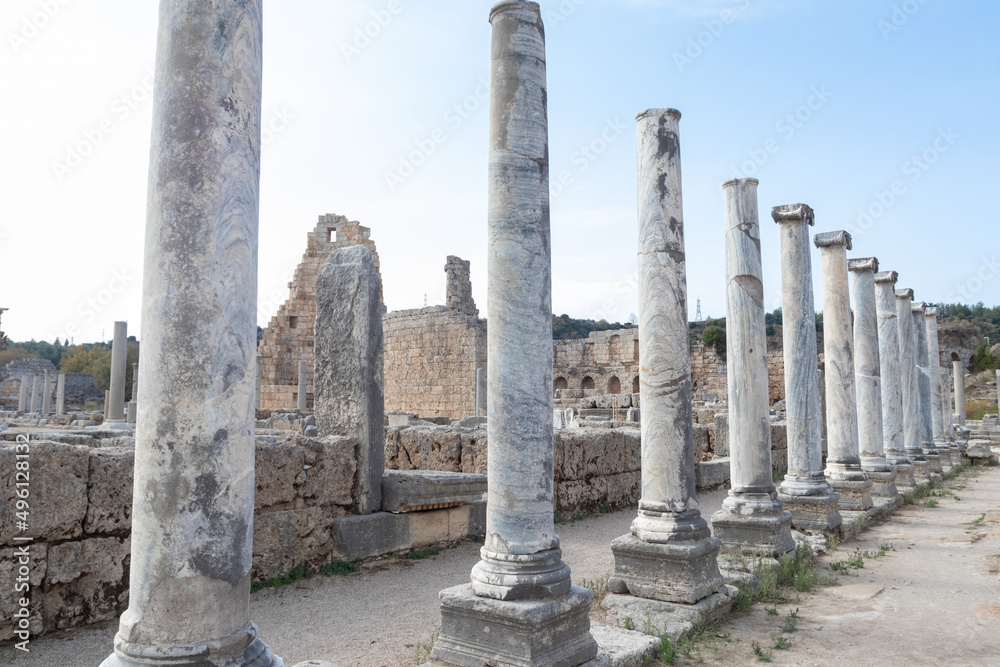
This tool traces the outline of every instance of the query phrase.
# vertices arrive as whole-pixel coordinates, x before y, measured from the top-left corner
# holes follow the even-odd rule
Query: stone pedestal
[[[22,376],[20,382],[19,395],[18,412],[23,414],[23,413],[27,412],[29,405],[29,386],[32,380],[30,376]]]
[[[51,410],[52,387],[51,378],[51,374],[47,371],[44,375],[41,413],[43,417],[48,417]]]
[[[609,604],[614,613],[625,614],[630,604],[660,602],[660,612],[672,617],[675,624],[686,622],[698,604],[720,594],[728,600],[728,592],[716,562],[720,546],[697,507],[694,455],[689,340],[687,332],[687,293],[679,139],[679,112],[671,109],[650,109],[637,116],[639,207],[639,339],[642,466],[642,494],[630,534],[617,538],[611,544],[616,566],[608,587],[616,596]]]
[[[915,351],[915,362],[917,370],[917,386],[919,399],[920,437],[921,446],[928,461],[931,477],[940,476],[942,472],[941,457],[937,449],[933,433],[935,408],[933,398],[936,375],[932,373],[929,359],[925,312],[927,305],[921,301],[911,306]]]
[[[104,425],[109,428],[121,428],[126,424],[125,405],[125,395],[127,356],[127,322],[115,322],[112,346],[112,352],[108,414]]]
[[[472,583],[441,592],[442,632],[431,654],[432,660],[461,666],[508,665],[582,665],[597,656],[597,645],[588,628],[592,592],[571,585],[569,566],[562,562],[553,514],[554,485],[551,264],[545,39],[539,4],[507,1],[494,5],[489,18],[493,28],[491,76],[488,237],[488,495],[485,545],[471,575]]]
[[[321,269],[316,284],[316,304],[314,372],[314,410],[316,426],[321,436],[339,435],[355,438],[358,442],[357,466],[353,488],[353,511],[358,514],[368,514],[381,509],[381,487],[384,470],[384,353],[380,285],[371,250],[364,246],[350,246],[333,250]],[[300,377],[304,370],[300,363]]]
[[[848,283],[848,269],[846,252],[851,249],[851,235],[844,231],[816,234],[814,244],[821,249],[823,297],[825,369],[828,419],[828,450],[826,475],[832,486],[841,496],[839,504],[841,511],[867,511],[872,507],[871,490],[872,483],[861,466],[859,444],[853,341]]]
[[[848,268],[853,280],[854,313],[855,381],[857,398],[858,434],[861,465],[872,483],[871,494],[876,505],[895,506],[897,501],[896,473],[885,456],[882,402],[882,385],[879,352],[878,319],[875,286],[875,274],[878,270],[878,258],[849,259]]]
[[[299,413],[305,413],[307,410],[307,382],[308,366],[306,361],[298,361],[298,376],[297,399],[297,409]]]
[[[144,263],[140,365],[143,369],[135,447],[129,606],[122,616],[113,653],[102,667],[207,667],[279,667],[283,664],[259,637],[249,615],[253,531],[254,467],[253,357],[256,346],[261,74],[262,68],[261,0],[202,2],[194,0],[160,0]],[[120,412],[124,386],[111,403]]]
[[[772,476],[767,356],[757,193],[758,182],[753,179],[739,179],[724,183],[726,210],[727,347],[729,430],[729,448],[731,460],[731,489],[720,510],[712,516],[713,534],[721,540],[723,553],[733,555],[753,555],[776,557],[793,550],[795,546],[791,536],[791,513],[785,511],[775,489]]]
[[[41,383],[41,377],[37,374],[33,374],[32,379],[31,397],[30,406],[30,412],[37,415],[40,411]]]
[[[56,416],[62,416],[65,414],[65,387],[66,373],[61,373],[57,376],[56,399]]]
[[[903,415],[903,439],[906,455],[913,466],[914,481],[917,485],[930,483],[930,465],[922,448],[921,438],[920,396],[916,360],[916,345],[912,314],[913,289],[897,289],[895,294],[897,321],[899,337],[901,383],[901,399]]]
[[[903,391],[904,380],[901,365],[899,339],[899,324],[897,315],[895,285],[899,274],[893,271],[876,273],[874,277],[876,300],[882,417],[882,435],[885,457],[896,473],[895,487],[902,492],[915,489],[914,468],[906,453],[904,432]]]

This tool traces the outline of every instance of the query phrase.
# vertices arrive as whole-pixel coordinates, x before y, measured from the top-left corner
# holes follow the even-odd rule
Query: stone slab
[[[730,459],[727,457],[696,463],[696,487],[700,490],[708,490],[717,488],[726,485],[730,482]]]
[[[382,483],[382,512],[406,512],[455,506],[483,499],[487,491],[487,475],[423,470],[406,471],[393,470],[384,472]]]
[[[656,648],[660,642],[659,638],[633,631],[600,623],[591,622],[591,634],[598,643],[598,657],[606,660],[608,665],[612,667],[641,667],[647,664],[646,656],[654,654]]]
[[[723,591],[715,593],[695,604],[684,604],[667,602],[611,593],[606,596],[602,602],[602,607],[608,610],[608,618],[623,624],[628,617],[636,628],[647,634],[659,636],[668,635],[672,641],[677,641],[691,632],[697,623],[715,621],[729,613],[739,590],[735,587],[727,585]]]

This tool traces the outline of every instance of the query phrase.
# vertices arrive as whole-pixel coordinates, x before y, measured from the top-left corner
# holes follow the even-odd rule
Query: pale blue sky
[[[817,209],[817,231],[856,230],[854,256],[875,256],[922,300],[1000,303],[1000,256],[995,209],[1000,142],[995,117],[1000,101],[999,8],[986,0],[718,0],[543,0],[547,22],[555,313],[625,320],[636,306],[635,114],[647,107],[680,109],[690,309],[700,295],[704,315],[724,315],[723,182],[737,174],[758,177],[768,309],[780,306],[777,227],[768,214],[773,205],[804,202]],[[261,195],[260,324],[288,297],[286,284],[319,213],[341,213],[370,227],[380,254],[387,306],[393,310],[443,302],[445,256],[453,254],[472,261],[474,295],[485,316],[487,141],[490,0],[384,0],[288,0],[265,3],[265,124],[276,130],[264,146]],[[156,2],[5,0],[0,11],[0,129],[2,133],[0,235],[5,279],[0,291],[4,330],[15,340],[73,335],[78,343],[110,336],[113,320],[125,319],[138,335],[142,246],[151,101],[143,82],[154,61]],[[403,182],[390,187],[386,175],[429,140],[435,149]],[[101,142],[67,172],[67,147],[96,138]],[[378,15],[384,13],[369,42],[355,40]],[[554,186],[561,173],[568,186]]]

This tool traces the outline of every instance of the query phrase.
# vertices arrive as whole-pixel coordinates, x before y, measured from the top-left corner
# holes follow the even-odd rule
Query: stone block
[[[16,443],[5,441],[0,447],[0,470],[6,471],[0,482],[0,504],[4,509],[0,514],[0,546],[14,545],[13,536],[18,535],[44,541],[64,540],[79,537],[87,510],[88,495],[87,486],[90,448],[84,446],[66,445],[42,441],[32,441],[29,446],[30,453],[28,474],[30,514],[28,531],[19,531],[16,526],[17,518],[13,509],[18,498],[16,482],[25,480],[16,476]]]
[[[637,631],[633,631],[592,621],[590,631],[598,645],[598,660],[602,660],[611,667],[642,667],[648,664],[647,656],[655,655],[661,639]]]
[[[319,439],[296,436],[291,440],[304,450],[305,481],[300,486],[300,493],[306,504],[321,506],[329,505],[350,506],[353,501],[352,489],[355,479],[357,441],[353,438],[330,436]]]
[[[645,542],[630,534],[612,540],[611,546],[615,561],[615,568],[607,586],[612,593],[626,594],[651,600],[693,604],[725,589],[725,583],[716,564],[721,542],[714,537],[696,541],[679,541],[665,544]]]
[[[254,504],[257,511],[269,508],[291,508],[298,496],[298,488],[306,479],[305,468],[305,450],[301,447],[283,441],[272,443],[258,437],[255,450],[255,489]]]
[[[383,511],[392,512],[406,512],[452,506],[483,499],[487,489],[487,477],[482,475],[436,471],[391,471],[384,472],[382,486]]]
[[[697,463],[706,459],[706,454],[710,459],[711,455],[711,451],[709,443],[709,427],[705,424],[693,424],[693,436],[695,457],[694,458]]]
[[[67,542],[49,546],[45,582],[43,609],[46,630],[62,629],[116,618],[124,611],[128,601],[130,540],[112,537]]]
[[[716,458],[710,461],[696,463],[696,485],[699,490],[708,490],[715,489],[728,484],[730,481],[730,459],[726,457],[724,458]]]
[[[788,446],[787,435],[787,424],[784,422],[770,423],[771,433],[771,446],[772,450],[787,450]]]
[[[634,622],[640,618],[643,625],[649,624],[651,632],[657,636],[668,635],[674,643],[692,632],[696,625],[713,622],[726,616],[730,611],[739,591],[735,586],[724,586],[722,590],[707,597],[694,604],[674,603],[611,593],[604,598],[602,605],[608,612],[609,619],[624,622],[625,617],[630,617]]]
[[[43,606],[43,585],[45,578],[47,562],[47,546],[44,542],[10,548],[0,549],[0,585],[5,593],[0,596],[0,641],[15,639],[22,641],[22,637],[16,637],[15,631],[20,629],[15,614],[21,610],[20,599],[27,599],[31,602],[28,607],[28,629],[33,637],[44,631]],[[24,586],[24,582],[18,582],[22,559],[26,559],[29,572],[26,590],[19,590],[18,586]]]
[[[83,528],[86,534],[116,535],[128,535],[131,530],[131,519],[133,483],[134,449],[126,447],[90,449],[89,462],[88,502]]]
[[[729,442],[728,413],[719,413],[714,416],[714,434],[715,441],[714,454],[716,458],[729,457]]]
[[[314,566],[329,563],[334,550],[334,540],[331,534],[331,528],[337,517],[331,515],[328,508],[319,507],[260,513],[255,516],[252,564],[252,575],[255,580],[263,582],[288,571],[304,563]]]
[[[410,544],[410,531],[411,523],[408,515],[383,512],[343,517],[334,522],[331,531],[334,543],[334,551],[339,559],[350,560],[388,553],[407,548]]]

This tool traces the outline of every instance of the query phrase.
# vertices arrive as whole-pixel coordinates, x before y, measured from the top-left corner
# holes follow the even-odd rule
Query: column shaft
[[[43,391],[42,396],[42,405],[41,412],[44,417],[48,417],[51,407],[52,390],[51,375],[47,370],[44,375]]]
[[[899,339],[899,324],[896,307],[895,285],[898,275],[895,271],[876,273],[875,280],[878,328],[879,361],[881,385],[883,441],[885,456],[897,474],[896,486],[908,491],[914,487],[913,466],[906,454],[905,445],[903,399],[903,374],[901,366]]]
[[[914,357],[917,369],[917,384],[919,400],[920,434],[921,447],[929,463],[931,474],[942,472],[940,455],[936,447],[933,434],[933,416],[934,412],[933,395],[933,385],[935,377],[931,371],[928,351],[928,347],[925,310],[926,304],[919,302],[913,304],[911,310],[911,317],[913,324],[914,342],[915,348]]]
[[[125,417],[125,393],[127,358],[127,322],[115,322],[112,349],[110,384],[109,411],[108,418],[109,422],[119,422],[124,423]]]
[[[307,409],[307,382],[308,366],[306,361],[298,361],[298,378],[297,401],[297,408],[300,413],[304,413]]]
[[[939,310],[935,307],[926,307],[924,312],[928,361],[928,370],[930,377],[930,385],[932,413],[932,429],[933,437],[940,459],[943,471],[946,472],[952,468],[951,453],[945,428],[944,412],[945,408],[945,380],[940,363],[940,356],[937,329],[937,317]]]
[[[30,408],[30,413],[39,413],[40,409],[40,397],[41,393],[40,378],[39,374],[34,374],[32,378],[31,403]]]
[[[965,426],[967,419],[967,413],[965,393],[965,369],[962,360],[953,360],[953,377],[955,400],[955,411],[958,416],[958,426]]]
[[[29,405],[28,401],[29,393],[29,385],[32,379],[28,376],[22,376],[20,382],[19,395],[18,412],[23,413],[27,412]]]

